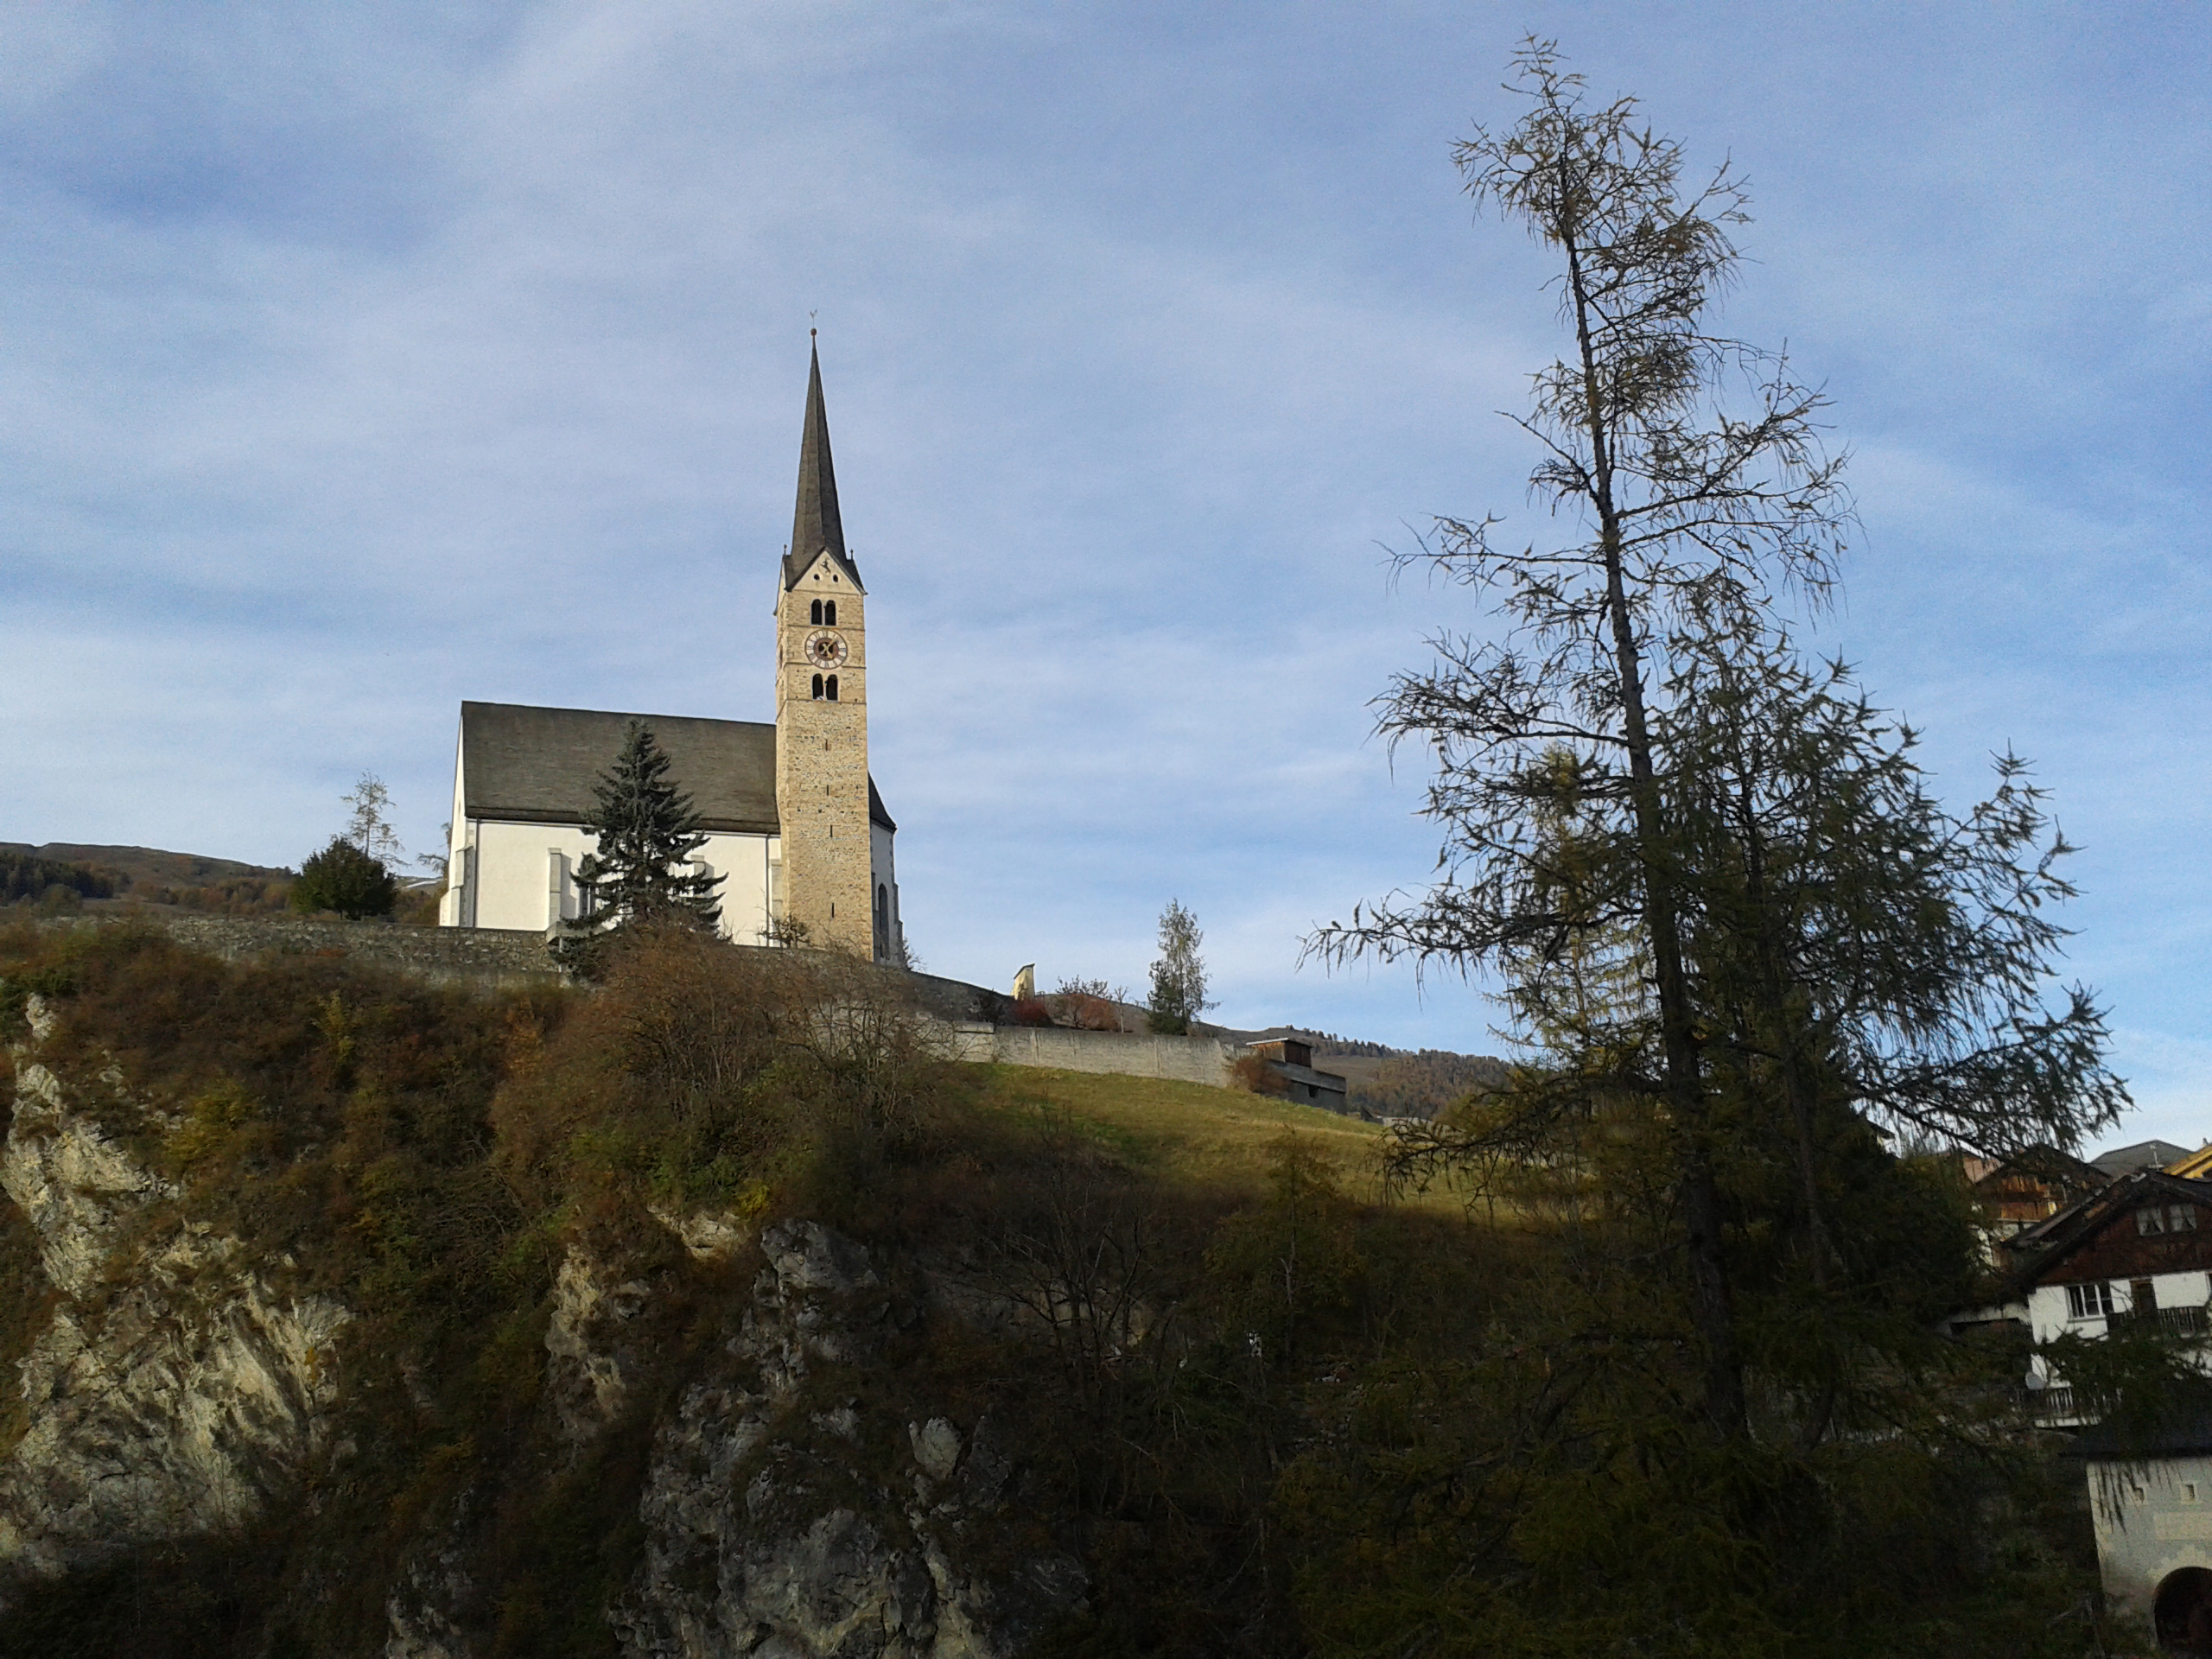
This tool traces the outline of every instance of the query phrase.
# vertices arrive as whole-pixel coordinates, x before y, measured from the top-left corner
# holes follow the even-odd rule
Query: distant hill
[[[0,842],[0,902],[24,905],[144,903],[224,914],[249,914],[284,909],[295,872],[226,859],[134,846]],[[50,896],[56,887],[74,898]]]

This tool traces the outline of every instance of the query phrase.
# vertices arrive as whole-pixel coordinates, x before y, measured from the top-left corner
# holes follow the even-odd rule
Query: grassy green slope
[[[1203,1187],[1243,1199],[1263,1192],[1285,1134],[1294,1134],[1332,1173],[1345,1194],[1370,1201],[1382,1198],[1382,1157],[1388,1136],[1379,1125],[1248,1092],[1171,1080],[991,1065],[963,1066],[978,1109],[1013,1118],[1055,1112],[1152,1179],[1174,1185]],[[1414,1195],[1413,1207],[1458,1212],[1459,1205],[1446,1194]]]

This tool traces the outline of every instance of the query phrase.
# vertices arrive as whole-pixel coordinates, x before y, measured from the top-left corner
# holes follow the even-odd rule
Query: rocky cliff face
[[[114,1069],[69,1084],[36,1057],[51,1016],[32,999],[30,1041],[15,1050],[16,1105],[0,1166],[0,1185],[34,1226],[52,1308],[16,1380],[26,1432],[0,1463],[0,1568],[51,1574],[94,1563],[123,1547],[232,1527],[258,1510],[263,1496],[321,1449],[321,1415],[334,1399],[334,1342],[348,1313],[327,1297],[285,1298],[238,1261],[238,1247],[176,1211],[175,1188],[115,1135],[111,1123],[138,1116],[124,1078]]]
[[[712,1343],[671,1389],[645,1347],[656,1286],[574,1244],[559,1265],[546,1306],[538,1443],[574,1461],[611,1434],[644,1433],[650,1446],[637,1513],[643,1556],[603,1617],[620,1652],[658,1659],[1011,1659],[1053,1621],[1082,1611],[1088,1584],[988,1417],[963,1421],[881,1387],[887,1341],[918,1315],[862,1244],[817,1223],[794,1220],[767,1228],[756,1243],[763,1264]],[[119,1071],[65,1077],[40,1056],[51,1021],[34,1005],[31,1039],[13,1051],[16,1100],[0,1182],[35,1229],[49,1310],[19,1376],[25,1433],[0,1459],[0,1570],[21,1578],[81,1570],[130,1545],[226,1532],[292,1493],[302,1474],[345,1461],[333,1430],[347,1382],[334,1358],[352,1313],[334,1297],[284,1294],[238,1244],[194,1219],[147,1148],[178,1125],[133,1095]],[[486,1491],[477,1486],[433,1511],[404,1553],[384,1603],[385,1627],[362,1644],[397,1659],[461,1659],[485,1650],[496,1587],[484,1582]],[[660,1217],[693,1260],[724,1261],[756,1243],[732,1217]]]
[[[658,1433],[640,1514],[649,1530],[645,1567],[615,1615],[626,1652],[658,1659],[1005,1659],[1054,1619],[1081,1610],[1087,1575],[1072,1554],[1048,1548],[986,1572],[974,1563],[997,1555],[993,1529],[1009,1522],[1015,1471],[984,1418],[964,1433],[944,1416],[894,1425],[868,1421],[852,1402],[823,1401],[808,1384],[817,1367],[863,1370],[881,1363],[881,1339],[894,1311],[865,1249],[830,1230],[804,1221],[771,1228],[760,1241],[767,1262],[717,1376],[690,1384]],[[880,1455],[886,1436],[899,1443],[893,1459]]]

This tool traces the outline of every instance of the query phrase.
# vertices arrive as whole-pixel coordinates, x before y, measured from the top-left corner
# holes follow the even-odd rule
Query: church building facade
[[[738,943],[761,944],[800,932],[811,943],[885,962],[903,960],[892,821],[868,774],[866,591],[842,533],[817,354],[810,364],[792,541],[780,563],[776,610],[774,723],[464,702],[461,705],[447,891],[439,917],[443,926],[543,930],[589,915],[591,896],[574,874],[595,840],[587,829],[594,785],[615,759],[630,719],[642,720],[671,758],[670,779],[691,796],[708,839],[694,860],[720,878],[721,929]]]

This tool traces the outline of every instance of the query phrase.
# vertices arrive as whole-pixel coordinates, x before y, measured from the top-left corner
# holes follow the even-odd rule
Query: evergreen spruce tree
[[[594,909],[588,925],[601,931],[645,920],[672,920],[710,930],[719,922],[717,889],[724,878],[708,875],[688,861],[707,842],[691,798],[666,779],[671,761],[643,721],[630,721],[620,753],[594,788],[597,808],[585,827],[597,837],[596,848],[579,863],[576,880],[594,894]]]
[[[1198,949],[1203,938],[1193,913],[1173,899],[1160,916],[1159,938],[1160,955],[1150,968],[1151,989],[1147,1021],[1153,1032],[1168,1034],[1187,1034],[1192,1020],[1214,1004],[1206,996],[1206,971]]]

